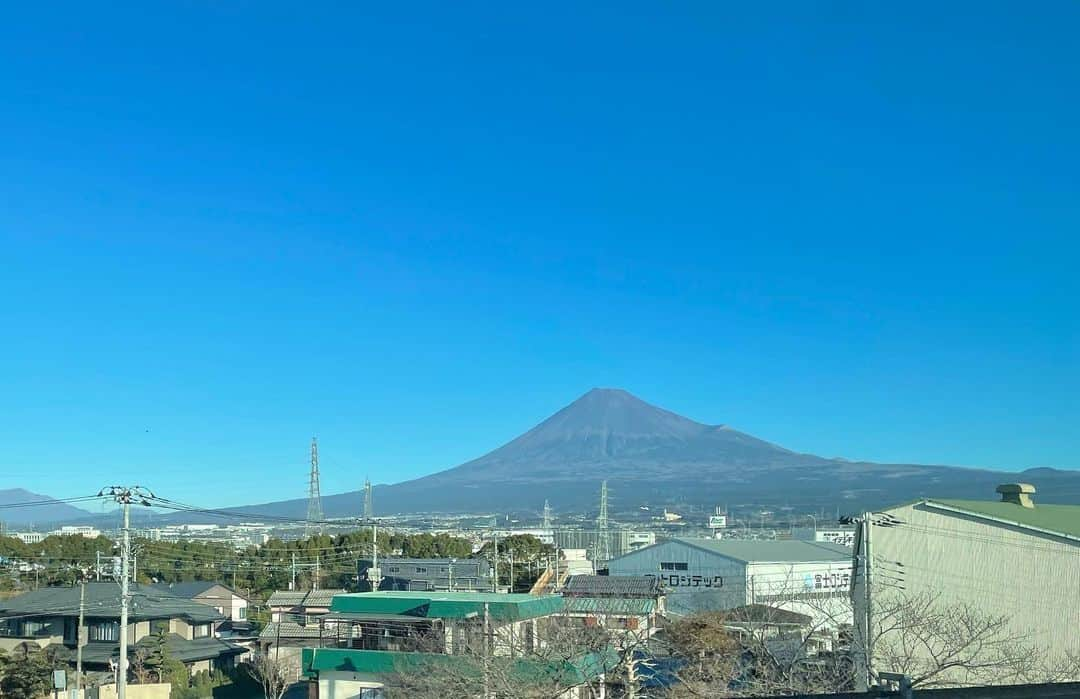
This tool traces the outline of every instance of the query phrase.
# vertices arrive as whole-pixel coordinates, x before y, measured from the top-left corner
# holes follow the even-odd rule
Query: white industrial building
[[[859,530],[854,549],[858,565],[854,594],[858,644],[865,637],[866,611],[870,608],[872,671],[927,674],[950,641],[905,623],[896,610],[932,599],[935,609],[957,619],[973,610],[984,619],[1005,617],[1008,622],[994,633],[993,639],[1030,650],[1021,654],[1024,660],[1033,662],[1036,681],[1045,678],[1045,669],[1071,666],[1072,673],[1063,676],[1080,681],[1080,582],[1080,506],[1036,504],[1033,499],[1035,488],[1028,484],[999,485],[1000,501],[926,499],[862,517],[870,522]],[[1005,667],[995,668],[989,679],[976,669],[964,668],[963,657],[951,659],[956,665],[933,679],[938,684],[1020,683],[1026,677],[1008,677]],[[980,643],[979,661],[992,665],[996,649],[991,642]],[[863,584],[867,559],[871,563],[869,596]],[[921,612],[914,616],[924,619],[929,615]],[[947,629],[940,636],[953,634]]]
[[[667,611],[680,616],[701,611],[732,609],[752,605],[765,605],[810,616],[816,625],[834,627],[851,623],[849,592],[851,583],[852,553],[850,548],[837,544],[794,540],[764,541],[700,539],[671,539],[614,559],[609,564],[609,575],[659,576],[665,590]]]

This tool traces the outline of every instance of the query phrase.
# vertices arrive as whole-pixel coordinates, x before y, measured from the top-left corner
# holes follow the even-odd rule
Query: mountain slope
[[[89,512],[56,500],[48,496],[38,494],[19,488],[0,490],[0,519],[9,527],[30,524],[46,524],[85,518],[91,516]],[[44,503],[23,507],[23,503],[37,503]]]
[[[454,468],[406,482],[374,487],[377,513],[537,510],[546,498],[563,511],[594,509],[600,480],[609,480],[613,510],[634,509],[640,505],[787,504],[811,508],[843,506],[847,509],[883,506],[922,496],[993,498],[996,484],[1027,478],[1040,487],[1039,499],[1048,502],[1080,502],[1080,472],[1039,469],[1023,474],[942,466],[854,462],[794,452],[722,425],[705,425],[651,405],[620,389],[594,389],[515,439],[489,453]],[[323,509],[328,517],[355,516],[361,511],[361,492],[323,497]],[[305,517],[307,501],[300,499],[238,509],[299,518]]]

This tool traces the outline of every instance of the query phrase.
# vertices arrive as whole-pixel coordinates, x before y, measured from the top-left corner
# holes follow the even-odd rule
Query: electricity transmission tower
[[[321,534],[323,530],[322,526],[323,514],[321,502],[319,479],[318,449],[317,441],[313,436],[311,444],[311,466],[309,484],[308,509],[305,530],[305,537],[315,533]]]
[[[608,491],[607,480],[603,480],[601,485],[600,504],[599,514],[596,521],[597,525],[596,563],[607,562],[610,558],[610,540],[608,532]]]

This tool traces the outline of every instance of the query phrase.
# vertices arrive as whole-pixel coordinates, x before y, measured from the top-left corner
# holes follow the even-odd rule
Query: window
[[[385,570],[390,573],[395,573],[399,572],[399,568],[395,566],[396,567],[389,567]]]
[[[208,624],[195,625],[192,630],[193,634],[193,638],[204,638],[210,636],[210,625]]]
[[[241,620],[246,619],[246,606],[240,606],[237,611],[237,618]]]
[[[660,570],[675,570],[684,571],[688,570],[688,564],[685,562],[660,562]]]
[[[416,567],[415,572],[418,573],[427,573],[427,568],[425,567]]]
[[[88,628],[89,641],[119,641],[119,622],[106,621],[90,624]]]

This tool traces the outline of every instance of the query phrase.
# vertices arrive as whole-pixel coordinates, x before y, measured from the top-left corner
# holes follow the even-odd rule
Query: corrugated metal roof
[[[930,505],[936,503],[975,514],[989,517],[1018,525],[1056,532],[1075,537],[1080,537],[1080,506],[1074,505],[1036,504],[1035,508],[1026,508],[1020,505],[1008,502],[947,499],[933,499],[926,502]]]
[[[852,549],[840,544],[794,540],[775,541],[698,539],[674,539],[664,543],[677,542],[721,555],[728,558],[746,563],[767,563],[828,562],[851,561],[853,554]]]
[[[569,577],[562,593],[564,597],[576,596],[593,597],[605,596],[624,597],[641,597],[652,598],[660,594],[660,580],[654,576],[590,575],[574,575]]]
[[[342,671],[381,674],[397,673],[408,667],[419,668],[428,667],[432,664],[447,664],[459,666],[469,672],[469,660],[462,656],[438,654],[344,649],[304,648],[302,652],[302,665],[304,673],[309,676],[317,676],[320,671]],[[525,682],[537,682],[549,677],[557,677],[570,684],[580,684],[595,678],[616,666],[619,660],[617,654],[610,648],[600,653],[585,653],[566,660],[538,661],[520,659],[514,662],[510,669],[515,678]]]
[[[563,598],[556,595],[537,596],[526,594],[506,594],[475,592],[420,593],[401,591],[381,591],[363,593],[339,594],[334,598],[331,611],[340,612],[383,614],[402,614],[432,618],[465,618],[483,614],[486,606],[490,617],[502,621],[513,621],[550,615],[563,609]]]

